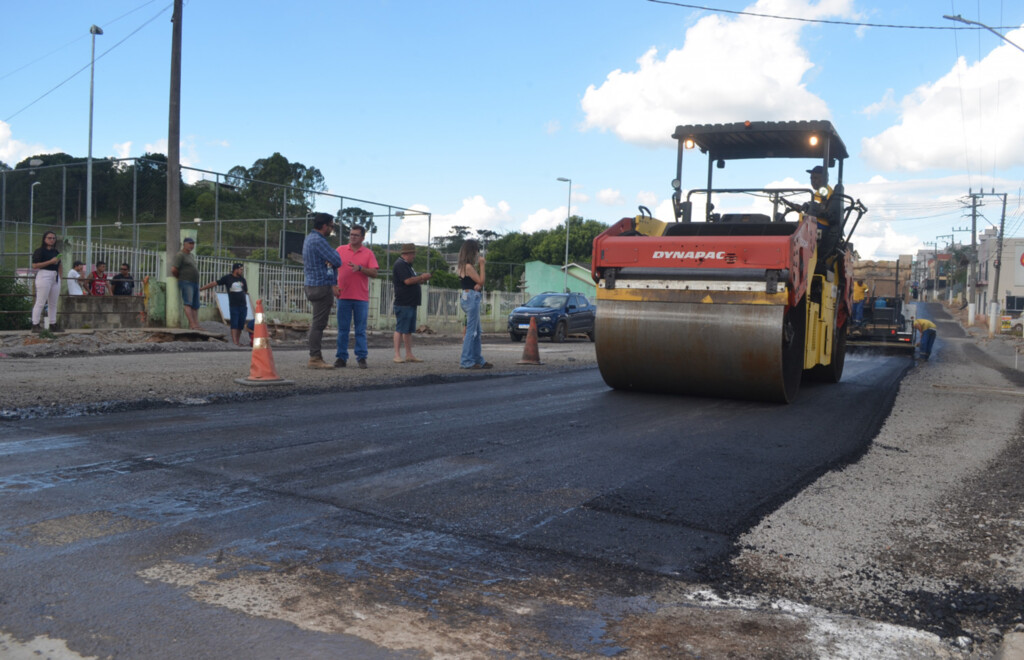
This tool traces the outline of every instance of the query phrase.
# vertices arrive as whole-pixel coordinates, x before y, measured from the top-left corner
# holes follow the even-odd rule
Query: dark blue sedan
[[[508,332],[512,341],[521,341],[529,329],[531,318],[535,318],[539,337],[549,337],[552,342],[563,342],[570,334],[585,334],[594,342],[594,333],[596,309],[582,293],[556,293],[548,292],[533,297],[524,305],[513,310],[508,317]]]

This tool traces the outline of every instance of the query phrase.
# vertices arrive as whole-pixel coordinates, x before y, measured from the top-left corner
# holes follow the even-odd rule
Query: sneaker
[[[335,360],[334,365],[335,368],[343,368],[347,366],[347,361],[343,359],[339,358]]]
[[[37,324],[33,324],[31,328],[31,332],[34,333],[39,333],[43,330],[42,329],[41,325]]]
[[[362,369],[367,369],[368,367],[366,360],[366,359],[361,358],[356,360],[359,368]]]
[[[328,364],[323,361],[322,357],[310,357],[310,358],[307,364],[307,368],[314,369],[331,369],[334,367]]]
[[[477,365],[477,368],[484,369],[489,369],[493,368],[493,364],[485,361],[483,364]]]

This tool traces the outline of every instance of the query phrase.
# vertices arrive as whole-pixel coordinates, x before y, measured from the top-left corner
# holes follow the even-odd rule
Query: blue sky
[[[279,151],[291,160],[320,168],[332,193],[431,212],[434,236],[457,224],[502,232],[551,228],[564,222],[569,189],[558,177],[572,178],[572,213],[610,223],[646,205],[666,220],[675,156],[671,134],[676,124],[751,120],[830,119],[852,152],[845,171],[846,190],[871,208],[853,238],[865,258],[891,258],[970,224],[959,204],[970,188],[1009,193],[1007,235],[1024,236],[1020,192],[1024,174],[1024,53],[986,31],[916,30],[817,23],[813,20],[961,28],[941,16],[954,13],[993,26],[1024,47],[1024,2],[996,1],[770,0],[708,3],[718,9],[809,19],[797,21],[745,16],[638,0],[490,1],[310,0],[285,3],[256,0],[186,0],[183,25],[182,156],[184,164],[221,173]],[[87,153],[90,25],[98,24],[93,156],[136,156],[166,149],[171,0],[36,0],[4,3],[0,37],[0,160],[12,166],[30,155],[60,151],[83,157]],[[805,163],[776,160],[744,185],[806,185]],[[392,226],[392,240],[426,242],[423,222]],[[978,231],[999,223],[999,208],[990,199]],[[700,184],[703,166],[687,171],[684,188]],[[86,70],[32,105],[33,101],[85,66]]]

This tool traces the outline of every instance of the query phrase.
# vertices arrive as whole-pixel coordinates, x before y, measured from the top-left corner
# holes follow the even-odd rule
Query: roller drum
[[[796,395],[802,374],[804,326],[803,313],[800,309],[789,310],[783,305],[727,304],[600,300],[596,323],[596,357],[603,378],[609,386],[618,389],[788,402]]]

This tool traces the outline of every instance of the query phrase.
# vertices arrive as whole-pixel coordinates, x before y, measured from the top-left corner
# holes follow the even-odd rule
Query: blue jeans
[[[926,357],[930,356],[936,336],[936,330],[932,329],[928,329],[923,332],[920,341],[920,352],[921,356]]]
[[[467,316],[467,325],[460,360],[460,368],[470,368],[477,364],[482,365],[486,362],[482,357],[481,336],[480,309],[482,297],[482,293],[474,290],[463,291],[460,297],[460,306]]]
[[[354,324],[355,344],[354,351],[357,359],[366,359],[368,355],[368,350],[366,332],[369,302],[349,299],[339,299],[336,314],[337,318],[338,332],[336,358],[348,361],[349,354],[348,350],[350,326]]]
[[[864,301],[853,302],[853,318],[855,322],[861,322],[863,319],[863,315]]]
[[[200,306],[198,283],[185,280],[179,280],[178,284],[181,295],[182,302],[184,306],[188,306],[198,310]]]

